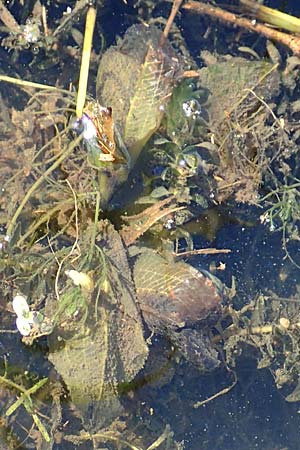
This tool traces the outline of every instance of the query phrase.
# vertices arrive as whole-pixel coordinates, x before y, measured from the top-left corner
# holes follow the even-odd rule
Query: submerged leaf
[[[180,74],[180,61],[168,41],[161,47],[159,42],[162,32],[154,26],[134,25],[126,33],[123,40],[116,46],[108,49],[101,59],[97,77],[97,97],[100,103],[111,107],[114,121],[125,142],[134,164],[143,146],[159,126],[164,113],[164,109],[171,96],[174,85]]]
[[[126,253],[120,236],[110,223],[103,221],[98,226],[99,234],[93,247],[93,257],[76,261],[80,270],[76,271],[75,279],[81,284],[82,274],[93,273],[94,290],[83,295],[73,283],[66,283],[59,300],[64,302],[61,308],[55,299],[48,298],[46,307],[48,316],[56,315],[57,327],[49,338],[49,358],[68,387],[72,400],[80,410],[86,425],[99,428],[108,423],[120,413],[119,390],[128,384],[143,366],[148,354],[148,348],[144,340],[142,323],[136,301],[136,296]],[[90,235],[93,231],[89,230],[79,244],[83,255],[87,254],[90,246]],[[72,304],[76,300],[78,305],[70,316],[71,306],[65,303],[69,300]],[[69,272],[74,279],[74,270]],[[82,297],[83,305],[77,297]]]

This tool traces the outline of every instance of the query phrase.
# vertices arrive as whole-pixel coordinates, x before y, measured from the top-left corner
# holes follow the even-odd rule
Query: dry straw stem
[[[70,91],[63,89],[58,88],[54,86],[37,83],[24,80],[21,80],[17,78],[11,77],[4,75],[0,75],[0,81],[7,82],[13,84],[18,85],[22,87],[27,87],[37,89],[49,90],[54,91],[58,93],[64,93],[70,95]]]
[[[300,37],[282,32],[262,24],[257,23],[249,19],[240,17],[232,13],[210,5],[195,1],[191,1],[184,5],[183,8],[194,13],[207,15],[211,17],[216,18],[225,23],[229,23],[234,25],[263,35],[267,38],[278,42],[290,48],[295,55],[300,55]]]
[[[96,17],[96,9],[93,7],[89,7],[86,18],[86,24],[84,38],[82,57],[80,72],[78,94],[77,98],[76,111],[76,115],[79,120],[82,116],[86,97],[89,68],[92,43],[94,29]]]
[[[246,11],[252,13],[255,17],[261,21],[275,26],[279,28],[287,30],[291,32],[298,33],[300,32],[300,19],[277,10],[261,5],[257,1],[249,0],[240,0],[240,3]]]

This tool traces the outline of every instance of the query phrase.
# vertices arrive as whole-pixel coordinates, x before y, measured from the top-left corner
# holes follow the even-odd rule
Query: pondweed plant
[[[44,420],[42,421],[39,417],[40,413],[34,400],[32,396],[48,382],[48,378],[44,378],[40,379],[37,383],[33,384],[30,388],[26,389],[23,385],[19,384],[8,378],[7,373],[7,366],[5,372],[0,378],[0,385],[8,389],[12,389],[16,391],[19,395],[15,402],[8,407],[5,413],[5,415],[7,418],[15,414],[18,409],[23,405],[27,413],[31,416],[34,423],[37,428],[46,442],[50,442],[50,437],[44,424],[43,425]]]
[[[271,231],[287,231],[290,235],[293,231],[294,225],[300,218],[300,180],[294,178],[292,184],[288,184],[288,180],[283,184],[280,185],[276,188],[260,199],[260,203],[269,206],[261,217],[261,221],[264,223],[268,223]]]
[[[155,136],[152,142],[152,147],[148,153],[149,164],[146,169],[147,183],[151,185],[153,190],[150,196],[143,198],[151,203],[151,198],[163,197],[170,194],[174,195],[179,202],[187,202],[194,201],[207,208],[207,203],[199,190],[199,177],[205,176],[207,182],[207,175],[211,168],[211,164],[207,160],[207,144],[212,147],[211,143],[204,142],[207,128],[207,113],[204,106],[208,97],[208,91],[199,87],[197,80],[186,79],[179,82],[173,91],[171,99],[167,107],[163,125],[160,130],[160,135]]]
[[[287,244],[289,240],[300,240],[299,232],[298,228],[300,219],[300,180],[294,177],[289,179],[285,178],[285,181],[280,185],[278,181],[278,186],[260,199],[260,207],[266,207],[265,212],[260,217],[261,222],[269,226],[270,231],[281,231],[283,238],[283,246],[289,259],[298,266],[291,256],[287,248]]]
[[[182,81],[174,88],[171,99],[167,107],[165,121],[166,133],[170,140],[181,147],[190,143],[194,143],[198,141],[200,136],[203,136],[207,127],[207,113],[204,106],[208,98],[208,90],[197,87],[197,82],[187,79]]]

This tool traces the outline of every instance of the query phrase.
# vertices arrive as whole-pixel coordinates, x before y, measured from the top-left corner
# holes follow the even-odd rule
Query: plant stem
[[[25,205],[33,194],[45,180],[49,174],[53,172],[62,162],[62,161],[68,157],[79,143],[83,137],[79,136],[77,139],[72,142],[69,146],[61,155],[44,173],[31,187],[27,192],[24,197],[16,211],[14,215],[9,223],[7,230],[7,236],[11,239],[17,220],[21,213]]]

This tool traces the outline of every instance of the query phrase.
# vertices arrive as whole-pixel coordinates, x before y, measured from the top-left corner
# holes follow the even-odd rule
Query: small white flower
[[[25,336],[29,336],[32,328],[32,326],[28,321],[27,319],[21,316],[18,316],[16,320],[16,324],[17,328],[22,335]]]
[[[17,294],[13,299],[12,305],[15,312],[17,316],[16,323],[17,328],[23,336],[28,336],[31,331],[33,326],[36,326],[40,324],[40,320],[38,319],[38,315],[36,311],[30,311],[30,309],[26,299],[23,295]]]
[[[261,215],[259,219],[260,219],[261,224],[266,224],[270,223],[270,218],[267,210],[265,213]]]
[[[30,311],[29,306],[25,297],[19,294],[14,297],[12,305],[15,312],[18,317],[25,317],[29,312]]]

